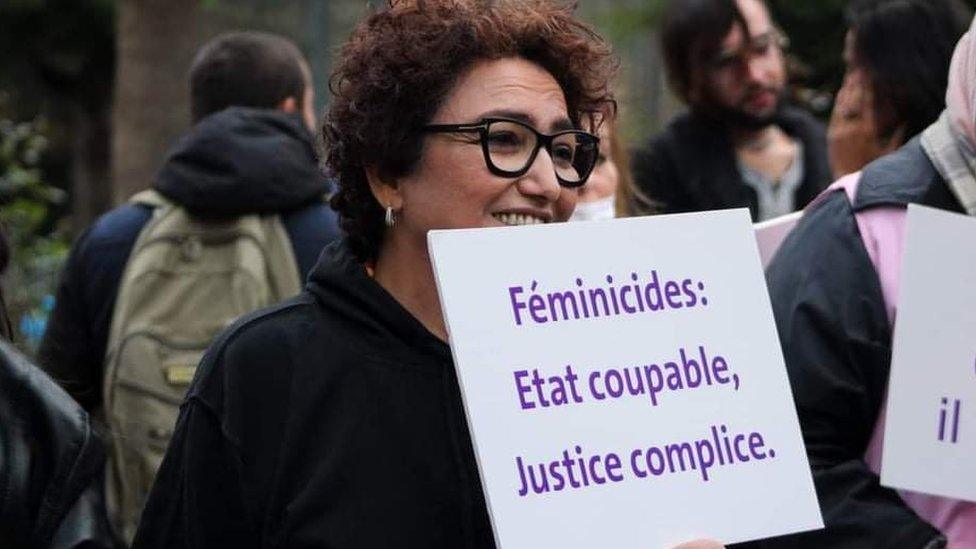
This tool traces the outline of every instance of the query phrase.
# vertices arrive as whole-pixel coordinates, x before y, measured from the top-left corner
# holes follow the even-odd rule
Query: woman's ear
[[[379,171],[375,166],[365,168],[366,175],[372,194],[383,208],[391,208],[395,211],[402,209],[403,203],[402,195],[395,182],[385,179],[381,177]]]

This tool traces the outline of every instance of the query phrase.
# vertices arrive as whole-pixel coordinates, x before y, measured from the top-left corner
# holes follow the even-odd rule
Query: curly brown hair
[[[383,211],[370,190],[365,169],[372,166],[385,181],[408,175],[416,167],[423,150],[422,132],[465,69],[480,60],[519,57],[537,64],[551,73],[565,94],[570,117],[578,128],[582,121],[612,116],[617,109],[610,85],[618,65],[610,47],[593,29],[573,16],[575,5],[564,5],[552,0],[392,0],[387,7],[370,13],[357,27],[341,51],[329,83],[334,96],[322,127],[326,169],[339,181],[339,189],[330,202],[339,215],[351,252],[361,261],[376,260],[383,235]]]

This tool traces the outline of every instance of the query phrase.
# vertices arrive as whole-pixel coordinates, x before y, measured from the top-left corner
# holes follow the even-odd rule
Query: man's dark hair
[[[661,25],[661,37],[664,60],[669,81],[675,93],[687,103],[692,90],[701,79],[706,66],[720,51],[722,42],[736,23],[746,31],[748,25],[734,0],[671,0],[665,8]]]
[[[190,72],[191,104],[193,122],[231,106],[242,106],[262,108],[275,108],[288,97],[294,97],[299,104],[303,102],[305,88],[309,79],[303,56],[294,43],[282,37],[263,32],[235,32],[218,36],[201,48],[193,62]]]
[[[905,128],[904,137],[906,141],[919,133],[936,120],[944,108],[950,61],[956,44],[968,27],[973,13],[959,0],[857,0],[848,11],[848,24],[854,35],[853,62],[865,70],[873,88],[879,137],[889,138],[901,127]]]

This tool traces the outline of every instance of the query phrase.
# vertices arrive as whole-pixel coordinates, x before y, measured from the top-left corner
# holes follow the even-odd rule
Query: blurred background
[[[186,74],[195,51],[213,36],[231,29],[267,30],[289,36],[301,46],[312,64],[319,113],[328,101],[327,84],[332,54],[371,4],[363,0],[0,0],[0,216],[13,245],[13,264],[4,281],[19,344],[31,352],[42,335],[60,270],[73,239],[102,213],[149,185],[169,146],[190,125]],[[668,92],[658,52],[656,24],[661,0],[580,0],[579,12],[612,42],[623,62],[618,89],[622,109],[621,128],[630,147],[640,146],[682,107]],[[845,29],[843,0],[769,0],[770,8],[790,40],[789,51],[794,100],[825,119],[843,75],[842,49]]]

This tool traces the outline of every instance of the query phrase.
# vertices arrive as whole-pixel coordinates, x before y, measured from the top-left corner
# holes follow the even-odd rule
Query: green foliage
[[[45,125],[43,119],[18,123],[8,119],[0,119],[0,216],[11,250],[11,263],[5,278],[9,311],[12,321],[25,327],[26,350],[31,351],[40,337],[50,298],[44,297],[53,294],[59,272],[69,249],[69,242],[65,236],[48,230],[53,210],[65,200],[65,193],[45,182],[40,164],[48,143],[44,133]]]
[[[41,111],[57,111],[61,102],[70,99],[88,105],[104,101],[111,90],[115,49],[115,18],[116,0],[17,0],[0,2],[0,88],[9,91],[11,102],[4,107],[18,112],[14,119],[26,119]]]
[[[48,234],[58,217],[68,214],[68,204],[54,196],[55,189],[72,189],[78,152],[90,143],[76,134],[84,122],[109,111],[115,65],[115,33],[117,0],[0,0],[0,120],[35,120],[26,131],[22,125],[6,122],[3,138],[4,157],[0,161],[0,176],[6,186],[0,190],[0,202],[8,229],[25,235]],[[60,201],[61,205],[54,210],[49,206]],[[12,287],[16,296],[21,288]],[[16,216],[16,221],[5,216]]]
[[[665,3],[661,0],[653,0],[632,4],[613,4],[607,3],[591,8],[582,10],[588,19],[613,43],[626,42],[646,33],[654,26]]]

